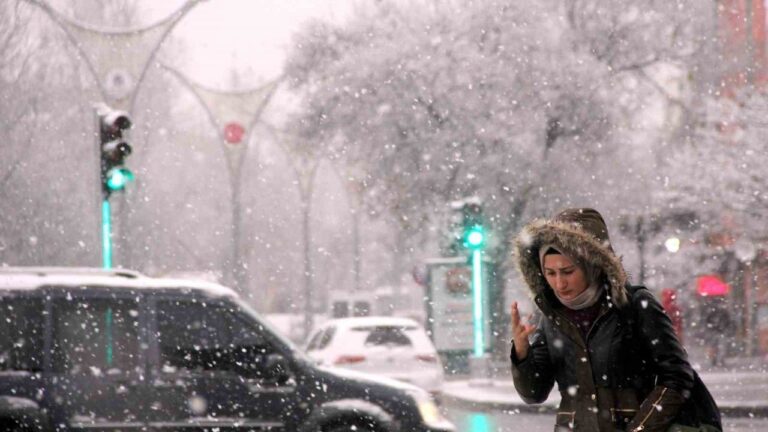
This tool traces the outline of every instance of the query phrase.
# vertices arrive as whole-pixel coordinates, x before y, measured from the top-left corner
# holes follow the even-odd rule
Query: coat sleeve
[[[530,404],[542,403],[546,400],[554,384],[554,377],[545,334],[542,327],[541,321],[539,327],[530,338],[530,347],[527,355],[523,360],[518,359],[513,342],[510,355],[512,375],[515,388],[525,403]]]
[[[685,401],[689,396],[694,383],[693,370],[688,361],[686,353],[676,335],[671,320],[651,292],[645,289],[638,289],[633,296],[631,307],[635,308],[636,321],[634,327],[641,344],[641,349],[650,354],[646,357],[654,364],[652,368],[656,375],[656,386],[643,401],[637,414],[629,424],[628,431],[666,431],[675,418]]]

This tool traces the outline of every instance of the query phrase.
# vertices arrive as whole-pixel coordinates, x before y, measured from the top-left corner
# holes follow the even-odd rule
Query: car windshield
[[[366,334],[364,341],[364,346],[389,346],[412,347],[414,344],[409,334],[417,330],[416,326],[387,326],[382,325],[378,326],[363,326],[351,328],[353,332]]]

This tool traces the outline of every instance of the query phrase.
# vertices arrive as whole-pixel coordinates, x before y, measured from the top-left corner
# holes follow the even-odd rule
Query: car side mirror
[[[276,383],[278,385],[285,384],[291,378],[289,364],[288,360],[280,354],[272,353],[267,356],[265,363],[265,378]]]

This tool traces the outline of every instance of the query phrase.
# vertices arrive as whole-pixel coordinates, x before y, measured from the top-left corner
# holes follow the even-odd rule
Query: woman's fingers
[[[514,342],[515,354],[518,359],[523,359],[528,355],[529,345],[528,336],[536,330],[536,326],[529,323],[522,322],[519,312],[517,303],[516,301],[511,304],[511,316],[512,334]],[[526,320],[530,323],[532,315],[529,315]]]
[[[535,331],[536,326],[529,324],[532,319],[533,315],[529,314],[526,318],[527,323],[525,323],[521,320],[518,308],[517,302],[516,301],[511,304],[511,317],[512,331],[514,336],[522,337],[526,337]]]
[[[515,332],[520,323],[520,319],[519,314],[517,307],[517,302],[513,302],[511,306],[511,312],[510,312],[512,328],[513,332]]]
[[[520,318],[520,313],[517,309],[517,302],[512,302],[512,311],[511,315],[512,319],[512,335],[516,335],[520,334],[523,330],[522,324]]]
[[[536,326],[529,323],[533,321],[533,314],[528,314],[524,323],[520,316],[517,302],[515,300],[511,305],[511,323],[513,336],[521,338],[526,338],[536,330]]]
[[[533,320],[533,313],[531,313],[527,315],[526,320],[527,324],[525,325],[525,329],[524,334],[526,337],[533,333],[536,329],[536,325],[531,324]]]
[[[524,329],[521,336],[527,337],[533,333],[534,333],[537,327],[534,325],[529,324],[524,326]]]

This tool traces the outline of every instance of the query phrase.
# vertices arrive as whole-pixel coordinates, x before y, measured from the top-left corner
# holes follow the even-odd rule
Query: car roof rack
[[[106,276],[114,276],[135,279],[147,277],[138,271],[120,268],[114,269],[109,269],[82,267],[8,267],[0,266],[0,274],[33,274],[38,276],[59,275],[83,275]]]

